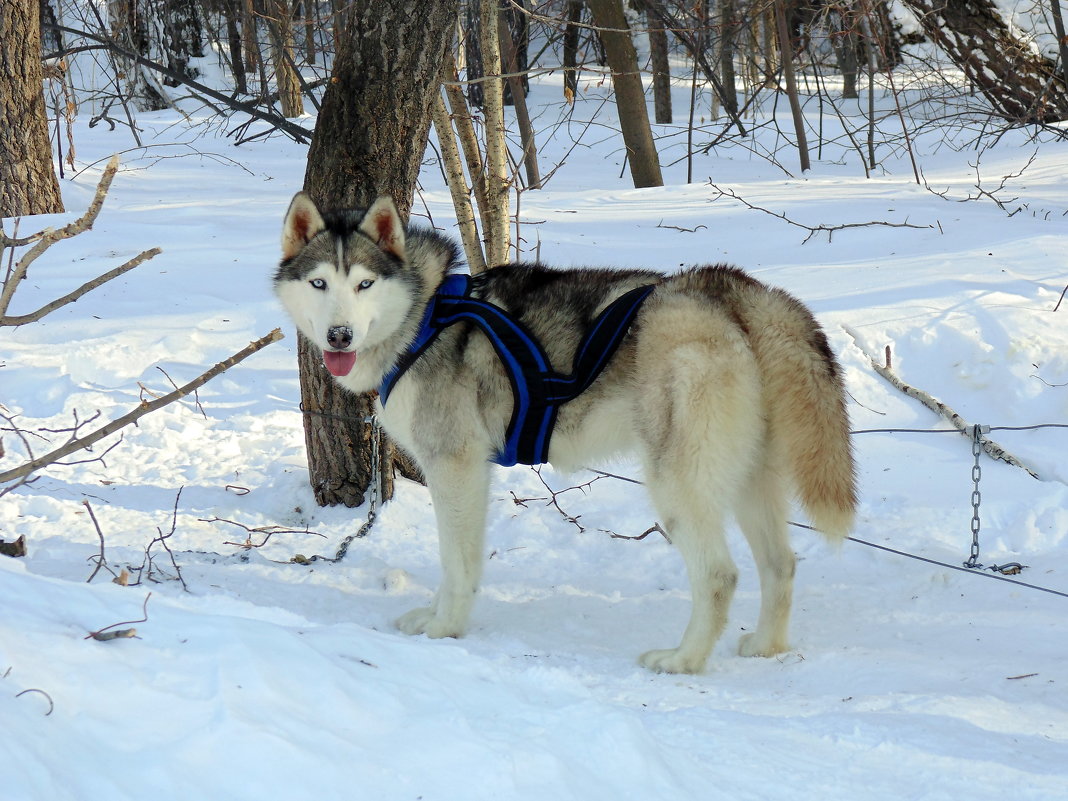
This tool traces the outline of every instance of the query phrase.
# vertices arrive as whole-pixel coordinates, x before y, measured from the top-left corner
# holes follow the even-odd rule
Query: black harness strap
[[[384,406],[397,381],[446,327],[463,320],[474,323],[486,334],[503,364],[513,390],[514,404],[504,446],[492,460],[504,466],[546,463],[549,443],[560,405],[573,399],[590,387],[618,349],[643,302],[654,289],[654,284],[635,288],[614,301],[598,316],[578,347],[571,374],[565,375],[555,372],[543,349],[531,332],[508,313],[494,304],[470,297],[471,277],[466,275],[449,275],[432,298],[414,341],[383,380],[378,392]]]

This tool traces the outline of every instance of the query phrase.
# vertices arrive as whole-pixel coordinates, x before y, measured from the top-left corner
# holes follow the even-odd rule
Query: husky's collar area
[[[651,284],[635,288],[615,300],[600,313],[584,336],[576,353],[571,374],[565,375],[555,372],[541,344],[523,324],[498,306],[471,296],[473,280],[470,275],[454,274],[448,276],[431,299],[414,340],[383,379],[378,391],[381,404],[385,405],[395,384],[446,327],[464,320],[477,325],[490,340],[505,369],[512,387],[514,403],[503,448],[494,455],[493,461],[502,466],[543,464],[548,461],[549,444],[560,405],[577,397],[594,382],[621,344],[642,304],[656,286]]]

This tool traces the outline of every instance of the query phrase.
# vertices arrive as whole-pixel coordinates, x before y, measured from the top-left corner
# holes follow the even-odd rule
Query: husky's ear
[[[405,260],[405,246],[404,229],[393,201],[389,196],[380,196],[369,209],[360,225],[360,230],[378,244],[379,248],[401,260]]]
[[[310,240],[325,228],[325,223],[319,211],[308,194],[302,191],[297,193],[292,200],[285,218],[282,235],[282,260],[287,260],[296,256]]]

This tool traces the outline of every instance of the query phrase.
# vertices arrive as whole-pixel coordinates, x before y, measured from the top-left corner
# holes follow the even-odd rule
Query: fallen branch
[[[728,197],[741,203],[751,210],[756,210],[777,218],[791,225],[808,231],[809,233],[801,244],[805,244],[819,233],[826,233],[830,243],[834,232],[853,228],[872,227],[876,226],[898,228],[927,229],[934,229],[934,225],[918,225],[907,222],[898,223],[885,221],[874,221],[833,225],[822,224],[811,226],[792,220],[782,213],[776,212],[754,205],[729,189],[723,189],[710,182],[709,185],[719,193],[721,197]]]
[[[125,626],[134,623],[142,623],[148,621],[147,610],[147,605],[152,593],[150,592],[146,595],[143,605],[143,617],[137,620],[125,621],[109,625],[99,630],[91,632],[82,639],[91,639],[102,641],[124,637],[132,637],[136,636],[136,629],[128,629],[121,633],[116,633],[108,634],[107,632],[120,626]]]
[[[863,350],[852,331],[846,330],[853,339],[855,344],[869,360],[873,369],[880,375],[903,393],[921,402],[924,406],[938,414],[949,422],[963,435],[970,439],[974,437],[975,425],[969,423],[955,410],[926,392],[903,382],[889,367],[889,356],[887,360],[888,364],[881,364]],[[1041,480],[1038,474],[998,444],[984,436],[980,428],[979,442],[984,451],[992,458],[1023,469],[1034,478]]]
[[[197,378],[176,390],[150,402],[143,401],[136,409],[87,435],[74,439],[56,450],[11,469],[0,473],[0,483],[22,478],[73,453],[90,447],[102,439],[137,421],[142,417],[188,395],[215,377],[271,343],[284,338],[279,328],[251,343],[245,348],[210,369]]]

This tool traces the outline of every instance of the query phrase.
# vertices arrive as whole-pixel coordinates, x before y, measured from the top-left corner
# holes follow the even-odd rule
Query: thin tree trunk
[[[657,124],[670,124],[672,120],[671,80],[667,31],[662,25],[653,21],[643,0],[638,0],[634,5],[645,14],[648,31],[651,67],[653,76],[654,116]]]
[[[0,4],[0,217],[58,213],[64,210],[52,161],[45,104],[42,88],[40,22],[40,9],[36,0],[3,0]]]
[[[266,0],[265,7],[256,9],[264,16],[267,24],[271,46],[271,56],[282,115],[289,119],[302,116],[304,112],[300,83],[295,64],[294,29],[292,13],[287,0]]]
[[[797,86],[793,66],[792,48],[787,25],[783,0],[777,0],[775,7],[775,12],[781,58],[784,78],[796,135],[801,171],[804,172],[810,169],[810,160]]]
[[[737,92],[737,79],[734,63],[737,44],[737,34],[740,29],[740,25],[735,18],[737,13],[734,0],[722,0],[719,4],[720,42],[719,54],[720,76],[723,87],[722,101],[729,114],[737,115],[738,111]]]
[[[446,54],[445,75],[449,76],[445,85],[445,92],[448,102],[451,116],[471,179],[475,200],[483,230],[490,226],[489,220],[485,168],[481,150],[474,126],[471,111],[468,105],[463,91],[458,84],[458,75],[454,57],[451,51]]]
[[[227,45],[230,57],[230,64],[235,86],[235,92],[239,94],[246,94],[248,90],[244,57],[242,51],[242,38],[238,22],[241,15],[242,0],[220,0],[219,6],[225,22]]]
[[[347,5],[344,28],[339,31],[332,79],[326,90],[309,154],[304,186],[323,208],[366,208],[381,194],[389,194],[406,220],[428,137],[432,103],[440,88],[441,66],[454,32],[459,0],[435,0],[422,3],[416,15],[407,0],[383,0]],[[371,476],[369,443],[372,428],[363,422],[373,408],[369,395],[356,396],[341,389],[323,367],[320,353],[303,341],[297,347],[311,483],[319,504],[361,505]],[[391,494],[394,446],[389,442],[383,450],[385,494]],[[410,474],[412,466],[401,459],[399,469]]]
[[[484,77],[483,86],[483,108],[485,123],[488,226],[483,232],[486,242],[486,260],[489,267],[507,263],[510,238],[508,219],[510,180],[508,168],[503,111],[503,87],[499,40],[499,6],[497,0],[480,0],[480,45]]]
[[[541,189],[541,182],[534,131],[529,115],[522,78],[519,74],[520,66],[514,41],[510,32],[501,27],[499,36],[502,62],[507,65],[507,81],[516,115],[523,150],[522,157],[527,179],[526,189]]]
[[[1054,29],[1058,44],[1062,74],[1066,86],[1068,86],[1068,36],[1066,32],[1059,0],[1049,0]]]
[[[586,0],[604,47],[611,70],[620,128],[627,151],[632,179],[635,188],[663,186],[663,181],[658,156],[652,135],[642,82],[630,30],[620,0]]]
[[[435,98],[432,108],[433,123],[441,152],[448,184],[457,218],[457,223],[466,258],[472,274],[477,274],[485,270],[486,266],[475,220],[475,213],[471,199],[471,190],[467,181],[449,114],[443,98],[440,94]]]
[[[137,62],[116,53],[112,55],[117,74],[116,86],[125,86],[125,97],[138,111],[154,111],[169,108],[170,102],[152,82],[143,67]],[[137,0],[110,0],[107,4],[108,18],[112,34],[122,47],[147,58],[151,57],[145,22],[137,7]]]
[[[563,41],[563,56],[565,97],[571,102],[577,92],[578,77],[577,72],[577,54],[580,35],[580,29],[578,25],[581,19],[583,7],[583,0],[568,0],[566,11],[566,24]]]

